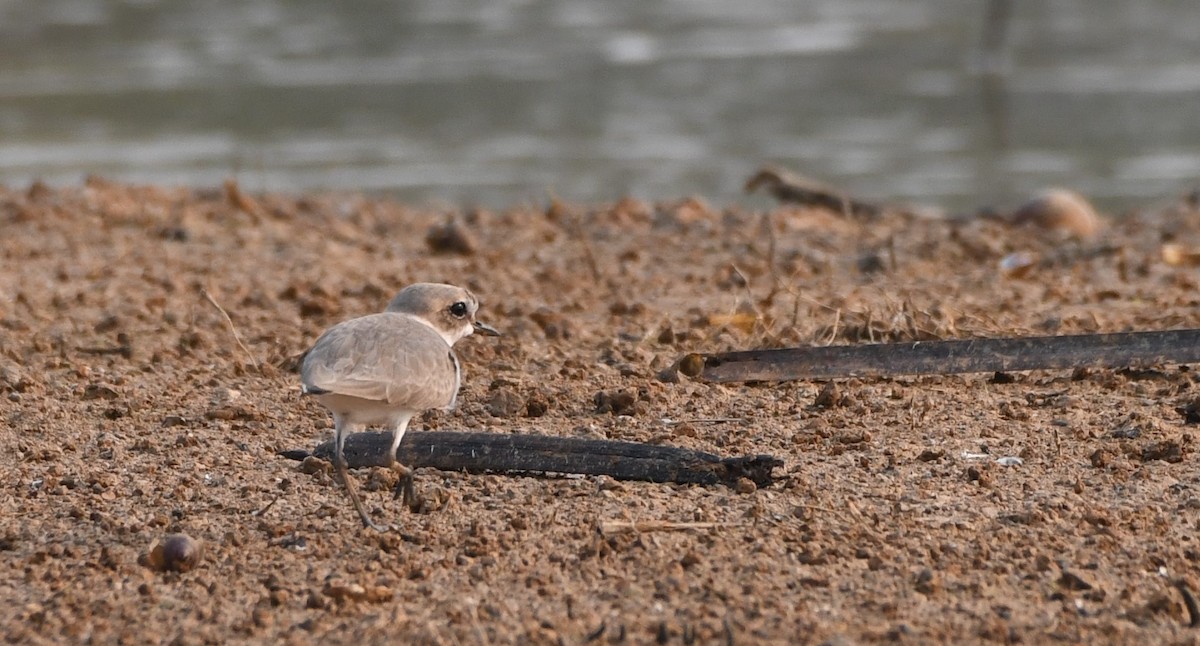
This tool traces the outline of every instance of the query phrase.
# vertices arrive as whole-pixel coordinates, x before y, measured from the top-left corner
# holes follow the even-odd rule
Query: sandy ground
[[[1102,370],[840,381],[823,396],[821,383],[729,385],[661,381],[657,374],[685,352],[802,344],[1200,327],[1200,273],[1185,253],[1200,243],[1200,213],[1182,200],[1120,215],[1097,239],[1077,243],[1040,228],[888,217],[864,224],[819,211],[784,206],[765,214],[710,206],[698,201],[539,206],[457,213],[456,232],[426,240],[449,214],[353,195],[247,196],[231,190],[133,187],[92,180],[77,188],[0,188],[0,452],[0,632],[8,642],[253,642],[580,643],[1140,642],[1196,641],[1177,580],[1198,591],[1200,492],[1195,444],[1197,374],[1179,365],[1138,372]],[[370,511],[404,528],[386,535],[364,530],[331,474],[278,457],[277,450],[311,447],[328,436],[331,419],[318,403],[301,399],[289,362],[333,322],[380,310],[397,288],[420,280],[466,285],[483,299],[482,318],[506,332],[500,339],[472,337],[458,345],[466,379],[457,410],[423,415],[416,428],[523,432],[655,442],[729,455],[771,453],[787,461],[778,484],[758,490],[418,471],[418,487],[437,507],[415,514],[390,497],[395,475],[381,468],[354,472]],[[204,550],[190,572],[159,572],[145,554],[172,531],[195,537]],[[614,520],[710,523],[682,531],[601,531]],[[596,394],[620,391],[637,397],[623,415],[597,411]],[[1002,259],[1015,251],[1038,254],[1025,270],[1001,271]],[[1164,262],[1163,243],[1182,245],[1185,258]]]

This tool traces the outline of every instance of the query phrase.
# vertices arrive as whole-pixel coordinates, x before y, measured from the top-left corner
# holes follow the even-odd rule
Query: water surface
[[[782,164],[869,197],[931,202],[956,209],[1011,203],[1047,184],[1072,186],[1114,211],[1195,188],[1200,170],[1200,37],[1200,5],[1191,0],[1014,2],[1000,76],[979,73],[984,2],[886,0],[599,2],[595,0],[350,2],[209,0],[195,4],[157,0],[0,0],[0,182],[19,186],[36,179],[76,184],[88,172],[135,182],[212,186],[233,175],[248,189],[294,191],[325,188],[384,191],[418,202],[499,206],[556,196],[575,201],[609,201],[626,194],[654,200],[697,194],[717,203],[765,201],[740,195],[742,180],[764,161]]]

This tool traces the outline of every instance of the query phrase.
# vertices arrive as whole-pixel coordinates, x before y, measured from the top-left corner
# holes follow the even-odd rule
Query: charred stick
[[[411,467],[430,467],[448,471],[465,471],[470,473],[607,475],[615,479],[667,483],[732,485],[745,476],[761,488],[773,482],[772,470],[784,462],[769,455],[724,458],[700,451],[641,443],[522,434],[504,434],[473,432],[412,431],[407,433],[397,451],[397,460]],[[390,432],[366,432],[348,435],[343,452],[350,467],[386,466],[392,436]],[[331,439],[322,443],[311,452],[302,450],[283,451],[279,454],[290,459],[302,460],[310,455],[331,460],[334,445]]]
[[[772,381],[913,375],[929,375],[1052,369],[1105,368],[1145,368],[1167,364],[1200,363],[1200,329],[1013,338],[977,339],[756,350],[685,356],[678,364],[682,372],[712,382]]]
[[[1200,626],[1200,609],[1185,580],[1181,579],[1174,582],[1174,586],[1178,589],[1183,599],[1189,618],[1188,627],[1193,628]]]

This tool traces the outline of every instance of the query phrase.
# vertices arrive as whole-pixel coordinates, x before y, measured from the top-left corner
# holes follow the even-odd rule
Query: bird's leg
[[[412,468],[402,464],[396,459],[396,451],[405,433],[410,418],[401,419],[393,429],[393,439],[389,454],[389,466],[401,476],[393,492],[393,498],[402,498],[402,503],[412,511],[418,511],[422,501],[418,499],[415,491],[414,472]]]
[[[335,468],[350,499],[364,526],[382,532],[389,531],[389,527],[376,524],[369,517],[357,493],[350,480],[344,455],[345,426],[342,419],[338,416],[335,420],[335,442],[336,446],[335,457]]]

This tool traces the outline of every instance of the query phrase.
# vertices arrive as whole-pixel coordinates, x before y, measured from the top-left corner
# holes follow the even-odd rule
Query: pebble
[[[347,601],[345,600],[357,601],[364,600],[367,594],[366,589],[361,585],[338,580],[334,580],[326,583],[322,591],[325,596],[338,601]]]
[[[1032,252],[1024,251],[1019,251],[1008,254],[1000,260],[999,265],[1000,271],[1005,277],[1014,278],[1020,278],[1028,275],[1038,261],[1038,256]]]
[[[167,535],[153,544],[143,563],[156,571],[167,571],[186,572],[191,570],[200,562],[203,550],[200,542],[184,533]]]
[[[1060,188],[1054,188],[1046,191],[1030,200],[1017,209],[1013,216],[1012,220],[1015,225],[1032,224],[1046,230],[1058,232],[1082,240],[1093,238],[1101,228],[1101,222],[1094,208],[1086,198],[1076,192]]]
[[[493,392],[485,407],[488,413],[493,416],[499,418],[507,418],[514,417],[522,413],[525,409],[526,404],[523,398],[510,388],[499,388]]]
[[[478,245],[473,236],[458,222],[457,218],[452,217],[443,224],[431,227],[426,233],[425,241],[430,250],[436,253],[467,255],[472,255],[476,252]]]

